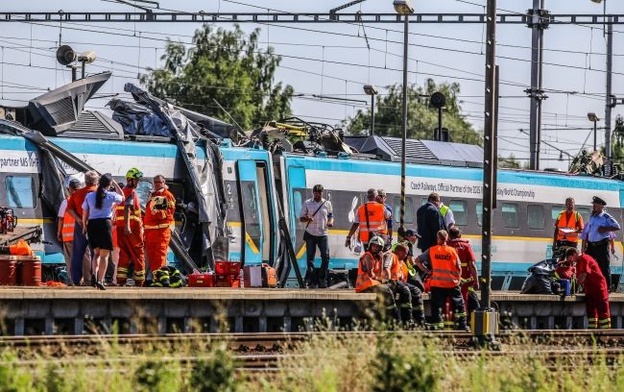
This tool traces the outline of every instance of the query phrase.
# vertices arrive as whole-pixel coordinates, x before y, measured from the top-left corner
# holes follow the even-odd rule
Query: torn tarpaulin
[[[167,125],[158,115],[148,108],[141,104],[124,101],[117,99],[112,99],[107,105],[114,111],[112,118],[122,125],[124,133],[134,135],[150,135],[172,137]]]

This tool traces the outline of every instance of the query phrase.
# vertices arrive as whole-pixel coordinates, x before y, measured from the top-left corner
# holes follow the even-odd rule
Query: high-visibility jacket
[[[380,255],[377,257],[368,251],[359,258],[357,277],[355,287],[355,292],[361,292],[380,283],[379,281],[372,278],[375,277],[377,278],[381,275],[382,263]]]
[[[376,233],[384,236],[387,235],[387,224],[385,214],[386,208],[383,204],[373,201],[360,206],[357,212],[359,223],[359,238],[363,243],[367,243],[371,237],[371,233]],[[367,212],[368,214],[368,220],[367,217]]]
[[[564,210],[559,213],[556,220],[556,225],[557,229],[563,229],[566,228],[573,229],[582,230],[584,225],[582,216],[576,211],[569,215],[568,216],[567,211]],[[557,241],[562,241],[564,240],[572,242],[578,242],[579,233],[575,232],[565,234],[559,230],[558,230],[557,235]]]
[[[444,288],[451,288],[458,287],[460,283],[461,269],[459,258],[456,251],[452,247],[445,245],[435,245],[430,248],[429,251],[430,260],[432,265],[432,273],[430,281],[431,287]]]
[[[174,215],[176,199],[169,191],[163,188],[163,189],[151,193],[147,203],[143,220],[145,229],[159,229],[169,227],[174,221]]]
[[[129,215],[129,219],[133,219],[142,222],[141,217],[141,212],[140,201],[136,192],[134,188],[126,186],[122,189],[124,197],[124,201],[116,206],[116,221],[123,225],[125,220],[124,213],[127,199],[131,198],[131,210]]]
[[[404,263],[400,260],[396,254],[391,253],[387,256],[391,259],[390,271],[390,275],[389,279],[396,281],[404,281],[404,276],[406,282],[406,276],[407,272],[403,268],[404,265],[406,270],[407,268]],[[386,278],[385,273],[385,268],[382,272],[383,277]]]
[[[63,224],[61,229],[62,241],[65,242],[72,242],[74,237],[74,232],[75,220],[72,215],[68,212],[66,207],[63,217]]]
[[[446,205],[444,205],[440,208],[440,212],[443,218],[446,218],[446,216],[450,208]]]

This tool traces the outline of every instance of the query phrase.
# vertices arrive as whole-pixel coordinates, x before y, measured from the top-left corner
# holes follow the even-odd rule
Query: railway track
[[[533,358],[542,362],[551,372],[563,369],[575,370],[578,366],[603,363],[612,368],[619,366],[624,362],[624,330],[581,331],[577,330],[554,330],[550,331],[507,331],[498,335],[499,350],[478,350],[471,344],[473,337],[470,333],[453,331],[341,332],[328,332],[213,334],[129,335],[34,336],[24,337],[0,337],[0,351],[11,350],[17,354],[17,364],[35,369],[42,361],[53,362],[62,359],[64,364],[94,370],[109,367],[122,369],[137,361],[143,361],[151,355],[156,355],[159,362],[166,362],[168,367],[184,369],[191,365],[210,358],[215,347],[222,347],[230,351],[237,371],[251,376],[265,372],[276,372],[285,365],[292,366],[297,363],[311,363],[304,350],[299,350],[299,345],[318,339],[326,338],[360,340],[371,335],[395,335],[400,338],[411,338],[418,336],[424,339],[439,339],[433,352],[441,358],[454,358],[461,361],[487,360],[499,358]]]
[[[78,354],[96,355],[104,350],[114,348],[124,349],[128,352],[141,353],[151,349],[164,349],[182,346],[200,349],[210,348],[217,344],[224,344],[233,354],[278,354],[292,351],[300,344],[316,338],[328,338],[347,339],[373,335],[393,334],[399,337],[417,337],[437,339],[458,350],[472,348],[473,337],[470,333],[454,331],[407,331],[385,332],[362,331],[360,332],[308,332],[286,333],[253,333],[231,334],[199,333],[155,335],[83,335],[23,336],[19,337],[9,336],[0,337],[0,349],[9,348],[23,355],[47,354],[57,357],[72,356]],[[544,346],[575,347],[587,347],[624,348],[624,330],[529,330],[505,331],[496,336],[499,344],[505,346],[519,346],[529,344]]]

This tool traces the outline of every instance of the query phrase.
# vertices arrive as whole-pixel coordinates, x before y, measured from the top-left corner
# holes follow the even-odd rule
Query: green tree
[[[148,69],[148,73],[141,76],[141,82],[154,95],[189,109],[230,122],[229,117],[214,103],[213,98],[222,105],[243,128],[249,129],[263,121],[286,117],[291,114],[290,105],[294,89],[289,85],[284,86],[281,82],[274,83],[274,74],[281,60],[270,46],[266,51],[261,51],[258,46],[259,29],[255,29],[247,37],[237,24],[234,30],[214,29],[206,24],[195,32],[193,46],[187,49],[183,44],[169,41],[161,58],[164,62],[164,67],[159,69]]]
[[[429,107],[429,96],[438,90],[446,96],[446,107],[443,111],[442,122],[442,127],[448,129],[451,141],[455,142],[482,145],[482,135],[474,129],[461,112],[461,107],[457,97],[460,91],[460,85],[456,83],[442,83],[438,85],[431,79],[426,79],[424,86],[409,85],[407,90],[408,102],[408,122],[407,137],[417,139],[433,139],[434,130],[438,128],[438,113],[437,109]],[[403,134],[401,129],[402,91],[401,85],[394,85],[389,88],[388,94],[377,99],[375,121],[375,133],[382,136],[390,136],[399,137]],[[360,135],[368,132],[370,121],[370,108],[365,111],[359,110],[354,117],[347,124],[347,132],[352,135]]]
[[[498,167],[501,168],[513,168],[518,169],[522,168],[521,164],[514,155],[515,154],[511,154],[507,157],[504,157],[499,155],[498,160]]]

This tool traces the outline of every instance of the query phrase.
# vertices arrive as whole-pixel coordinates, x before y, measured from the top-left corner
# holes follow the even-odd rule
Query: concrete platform
[[[89,287],[50,288],[46,287],[2,287],[0,291],[0,318],[2,335],[13,335],[112,333],[153,333],[160,334],[176,332],[271,332],[307,330],[317,323],[345,326],[364,317],[364,311],[373,306],[376,298],[374,294],[358,294],[351,290],[252,289],[222,288],[126,288],[110,287],[105,292]],[[500,312],[505,323],[528,329],[586,328],[584,299],[582,295],[563,298],[553,295],[524,295],[512,292],[495,292],[492,296],[492,305]],[[624,294],[611,294],[611,309],[613,328],[623,328]],[[425,296],[427,308],[429,299]]]

